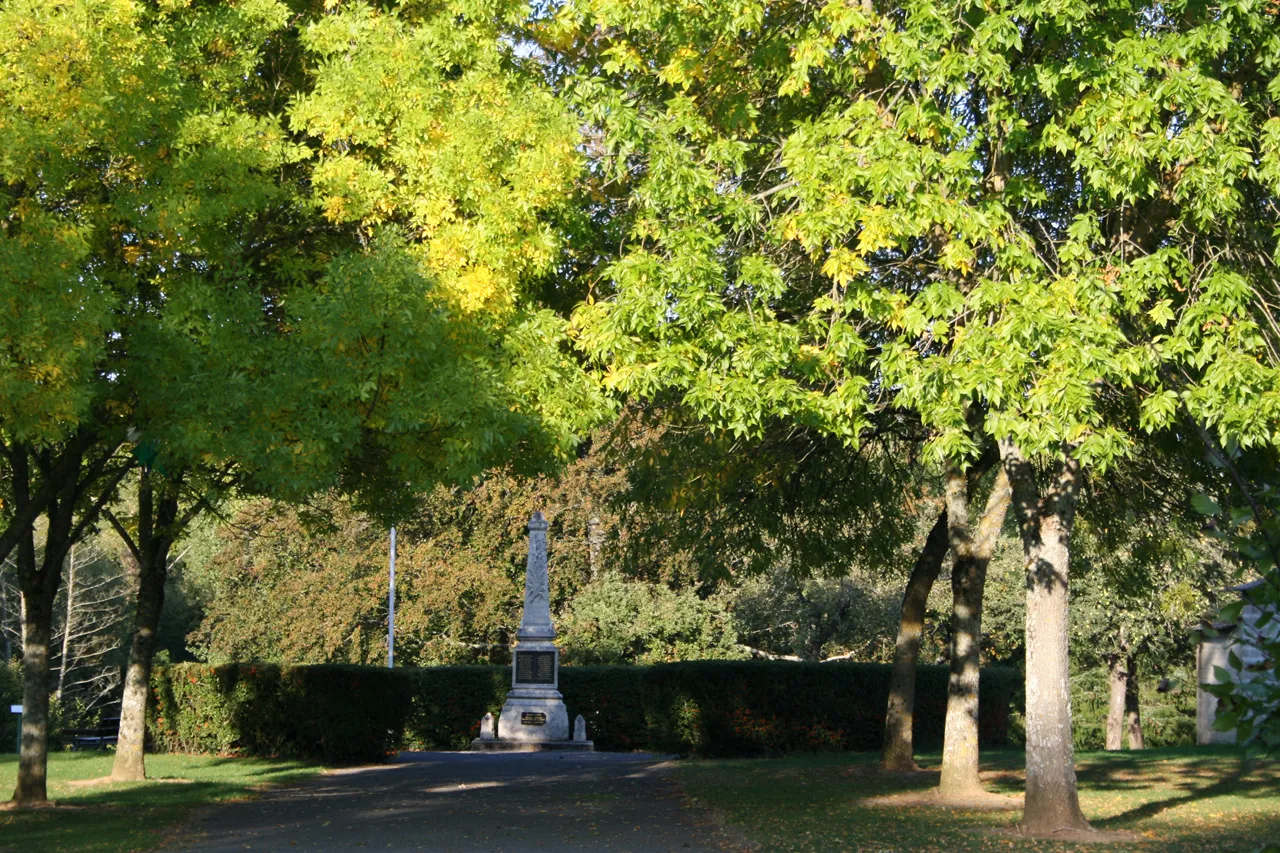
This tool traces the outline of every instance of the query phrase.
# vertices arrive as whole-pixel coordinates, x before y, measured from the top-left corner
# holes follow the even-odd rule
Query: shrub
[[[17,737],[18,716],[10,712],[10,706],[23,703],[22,667],[18,660],[8,661],[0,660],[0,752],[8,752],[16,749]]]
[[[560,668],[560,688],[572,719],[580,714],[585,718],[589,737],[598,749],[608,751],[650,750],[646,719],[647,712],[646,679],[652,668],[638,666],[577,666]]]
[[[1139,694],[1140,712],[1146,748],[1195,745],[1197,686],[1193,671],[1174,670],[1169,680],[1169,689],[1162,694],[1157,688],[1161,680],[1154,678],[1141,678]],[[1072,674],[1073,731],[1075,748],[1081,751],[1104,749],[1109,700],[1109,682],[1106,667],[1097,667]]]
[[[673,590],[664,584],[623,579],[615,574],[607,574],[602,578],[587,585],[576,593],[567,612],[558,623],[562,658],[573,664],[600,665],[618,665],[625,661],[647,664],[671,660],[741,659],[747,655],[738,644],[738,637],[729,613],[720,598],[703,599],[693,589]]]
[[[364,666],[185,665],[157,668],[153,677],[152,739],[157,748],[172,751],[313,758],[332,763],[380,760],[396,748],[427,750],[465,749],[478,733],[479,720],[487,712],[498,713],[510,685],[510,668],[479,666],[388,669]],[[880,748],[890,669],[880,664],[702,661],[658,665],[563,667],[559,684],[571,717],[582,713],[597,749],[654,751],[715,756],[741,756],[817,750],[872,750]],[[988,669],[981,674],[980,736],[985,746],[1003,745],[1020,680],[1014,670]],[[920,749],[941,745],[946,698],[947,669],[920,667],[916,697],[915,734]]]

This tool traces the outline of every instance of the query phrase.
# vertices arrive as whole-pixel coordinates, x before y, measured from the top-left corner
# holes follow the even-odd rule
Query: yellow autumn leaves
[[[522,283],[547,268],[556,255],[557,241],[546,222],[549,212],[564,203],[579,168],[574,127],[562,105],[543,89],[507,70],[503,46],[484,25],[458,27],[450,16],[420,26],[362,4],[351,4],[309,27],[304,39],[318,61],[315,89],[292,106],[291,123],[322,142],[313,175],[318,204],[329,221],[362,229],[372,237],[379,229],[394,228],[448,299],[466,312],[510,310],[520,298]]]

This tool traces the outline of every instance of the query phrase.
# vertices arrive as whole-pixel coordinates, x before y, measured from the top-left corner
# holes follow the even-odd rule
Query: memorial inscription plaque
[[[515,683],[520,684],[555,684],[555,653],[546,651],[516,651],[515,656]]]
[[[541,726],[546,724],[546,714],[539,712],[523,712],[521,715],[521,725],[530,725]]]

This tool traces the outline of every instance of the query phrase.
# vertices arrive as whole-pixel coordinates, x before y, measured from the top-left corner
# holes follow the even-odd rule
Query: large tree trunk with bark
[[[1109,694],[1108,713],[1106,721],[1105,751],[1120,751],[1123,746],[1123,730],[1128,674],[1124,665],[1124,656],[1116,654],[1108,658],[1108,672]]]
[[[1126,660],[1126,667],[1128,675],[1124,697],[1125,725],[1131,750],[1141,750],[1145,748],[1145,744],[1141,721],[1139,701],[1139,684],[1135,660],[1133,655],[1129,655]]]
[[[1010,481],[1025,554],[1027,577],[1026,642],[1026,791],[1022,830],[1028,834],[1047,835],[1064,831],[1092,831],[1079,806],[1072,735],[1068,646],[1068,592],[1070,540],[1079,493],[1081,473],[1079,463],[1068,454],[1059,462],[1053,481],[1042,495],[1033,467],[1013,441],[1003,440],[1000,446]]]
[[[47,801],[47,755],[50,699],[49,676],[52,611],[53,601],[34,588],[29,595],[24,589],[23,606],[23,707],[18,775],[12,801],[19,806],[38,804]],[[25,545],[19,545],[19,551],[27,550]]]
[[[19,808],[43,804],[47,801],[47,765],[50,695],[49,672],[54,599],[58,582],[47,577],[49,542],[47,537],[44,559],[37,561],[33,533],[28,530],[28,535],[17,545],[19,583],[22,595],[23,677],[23,708],[17,781],[11,802]]]
[[[942,765],[939,786],[940,794],[949,797],[961,797],[981,790],[979,775],[978,717],[982,596],[987,566],[986,562],[968,557],[957,559],[952,572],[953,606],[951,653]]]
[[[139,573],[140,582],[136,605],[135,623],[125,678],[116,751],[110,778],[120,781],[142,781],[146,779],[144,754],[146,713],[150,677],[155,648],[155,640],[163,604],[166,573],[163,562],[159,568],[142,566]]]
[[[84,527],[74,524],[79,482],[73,478],[62,484],[48,504],[46,511],[47,524],[43,552],[37,559],[33,529],[28,529],[17,542],[19,586],[22,596],[23,663],[24,667],[23,714],[18,775],[12,802],[19,808],[43,804],[47,801],[47,760],[49,728],[51,642],[54,604],[62,573],[62,565],[70,547]],[[27,451],[24,447],[13,450],[15,503],[19,509],[32,499]]]
[[[177,532],[176,521],[178,506],[175,483],[169,484],[162,496],[156,500],[149,474],[144,472],[138,495],[138,528],[135,537],[112,515],[107,516],[124,540],[137,567],[139,579],[134,627],[125,679],[117,746],[110,778],[117,781],[145,781],[145,728],[149,684],[157,632],[163,605],[170,547]]]
[[[884,769],[892,771],[919,770],[913,758],[913,717],[916,670],[928,596],[939,574],[948,550],[947,515],[944,509],[930,531],[912,570],[903,599],[892,670],[887,708],[881,764]]]
[[[947,708],[945,722],[943,759],[939,791],[945,797],[962,797],[981,791],[979,775],[979,688],[982,608],[986,575],[1010,501],[1011,494],[1007,474],[1000,469],[976,532],[969,529],[967,508],[971,483],[957,470],[948,475],[948,509],[951,545],[957,556],[952,573],[953,605],[953,628]]]
[[[61,563],[67,552],[71,518],[70,507],[64,507],[51,514],[43,555],[37,560],[32,535],[19,545],[19,577],[22,594],[23,663],[24,673],[22,729],[17,782],[12,801],[19,807],[42,804],[47,800],[46,776],[49,729],[51,644],[54,603],[61,576]]]

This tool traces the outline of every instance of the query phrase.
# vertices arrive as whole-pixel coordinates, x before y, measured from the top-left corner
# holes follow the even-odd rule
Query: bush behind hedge
[[[1174,669],[1170,671],[1167,692],[1157,690],[1160,680],[1154,677],[1141,678],[1139,696],[1144,741],[1147,748],[1195,745],[1197,686],[1194,670]],[[1072,691],[1073,733],[1075,749],[1079,751],[1099,750],[1104,749],[1110,687],[1106,667],[1098,667],[1073,674],[1071,682]]]
[[[22,667],[18,661],[8,661],[0,660],[0,752],[16,752],[19,716],[10,712],[10,706],[23,703]]]
[[[154,747],[165,751],[307,758],[333,763],[377,761],[398,749],[463,750],[478,733],[480,718],[487,712],[498,713],[510,685],[510,668],[481,666],[388,669],[368,666],[282,666],[266,664],[205,665],[181,664],[155,670],[149,731]],[[891,668],[879,664],[746,661],[700,661],[649,666],[585,666],[560,669],[560,688],[571,716],[582,714],[598,750],[639,750],[723,757],[821,750],[872,750],[880,748]],[[1016,670],[994,668],[982,671],[979,727],[984,746],[1006,743],[1009,715],[1021,682]],[[914,728],[919,749],[940,747],[945,716],[947,668],[923,665],[918,671]]]

